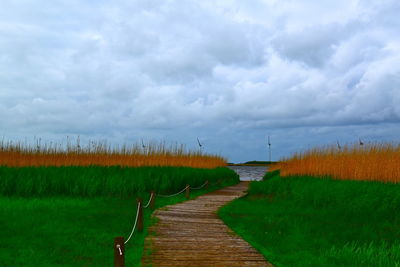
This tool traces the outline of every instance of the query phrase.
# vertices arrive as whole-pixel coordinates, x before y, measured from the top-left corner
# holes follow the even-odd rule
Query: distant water
[[[233,170],[237,173],[239,174],[240,178],[241,181],[245,181],[262,180],[262,179],[266,172],[268,168],[269,167],[263,166],[229,166],[227,167]]]

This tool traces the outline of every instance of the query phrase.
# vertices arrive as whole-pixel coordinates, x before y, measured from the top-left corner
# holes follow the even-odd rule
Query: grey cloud
[[[302,62],[310,67],[321,68],[327,63],[335,52],[335,47],[342,42],[354,34],[356,25],[348,25],[330,24],[328,25],[315,25],[312,27],[308,27],[298,32],[288,33],[282,33],[278,35],[273,39],[272,43],[275,49],[285,58]]]
[[[265,151],[260,147],[268,131],[277,139],[285,137],[302,139],[302,147],[334,139],[335,133],[346,141],[358,135],[385,140],[394,136],[393,131],[399,131],[400,104],[400,40],[398,32],[398,16],[399,4],[395,1],[340,1],[306,2],[256,1],[254,6],[242,1],[125,1],[59,1],[53,2],[5,1],[0,12],[0,134],[10,138],[33,135],[54,138],[81,134],[83,138],[109,138],[114,142],[131,140],[144,137],[191,143],[198,136],[203,137],[217,154],[221,151],[234,160],[245,154],[261,157]],[[276,156],[283,156],[300,147],[291,141],[282,140],[277,143],[281,150]],[[390,125],[381,131],[382,125]]]

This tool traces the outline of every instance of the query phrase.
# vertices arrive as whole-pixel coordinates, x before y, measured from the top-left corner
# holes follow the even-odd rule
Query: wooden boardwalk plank
[[[197,199],[174,205],[168,206],[159,210],[155,211],[153,215],[159,219],[158,223],[149,228],[149,235],[146,237],[144,254],[142,262],[144,266],[148,265],[165,267],[176,266],[206,266],[214,266],[219,267],[230,266],[255,266],[260,267],[272,265],[266,261],[264,257],[246,242],[230,230],[216,215],[216,211],[222,206],[236,198],[244,195],[249,182],[242,182],[237,185],[229,187],[198,197]]]

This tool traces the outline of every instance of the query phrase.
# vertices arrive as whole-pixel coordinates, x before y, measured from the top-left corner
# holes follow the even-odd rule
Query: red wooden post
[[[114,267],[124,267],[124,238],[122,237],[116,237],[114,240]]]
[[[153,210],[154,210],[155,206],[155,200],[156,194],[155,196],[155,191],[153,191],[155,190],[151,191],[151,197],[150,195],[151,199],[150,204],[150,209]]]
[[[143,203],[141,198],[137,198],[138,206],[139,209],[138,214],[137,228],[139,232],[142,232],[143,230],[143,208],[142,203]]]
[[[186,185],[185,196],[188,200],[190,196],[190,185],[188,184]]]

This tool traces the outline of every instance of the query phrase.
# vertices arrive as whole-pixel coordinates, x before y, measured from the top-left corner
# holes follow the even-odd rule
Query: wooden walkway
[[[231,231],[216,215],[216,211],[221,207],[234,199],[243,195],[248,186],[248,182],[242,182],[237,185],[229,187],[198,197],[197,199],[174,205],[168,206],[162,209],[155,211],[154,216],[160,219],[158,223],[149,228],[149,234],[145,241],[145,249],[143,259],[143,266],[163,266],[168,267],[177,266],[199,266],[203,267],[210,266],[227,266],[231,267],[238,266],[255,266],[259,267],[272,265],[265,261],[264,257],[242,239]]]

